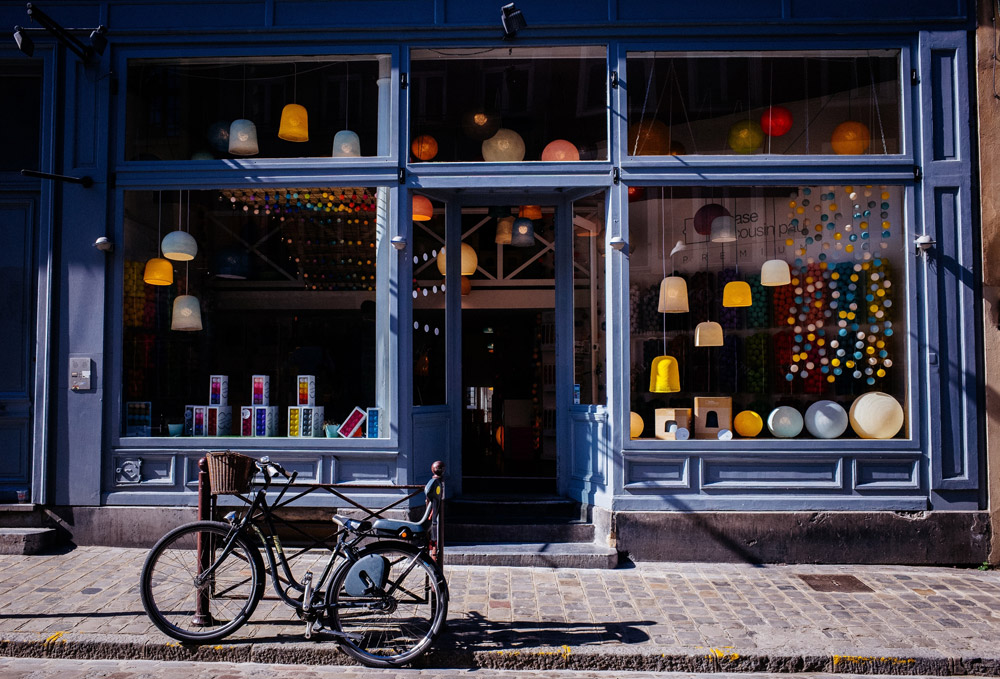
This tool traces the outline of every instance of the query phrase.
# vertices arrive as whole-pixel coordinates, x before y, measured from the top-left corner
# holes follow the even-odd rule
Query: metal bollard
[[[437,502],[437,509],[433,518],[432,538],[429,550],[431,558],[435,561],[439,569],[443,569],[444,561],[443,504],[445,496],[444,483],[444,474],[445,466],[443,461],[438,460],[433,463],[431,467],[432,474],[434,478],[440,481],[441,492]],[[426,502],[432,502],[429,497]]]
[[[208,474],[208,465],[207,458],[201,458],[198,463],[198,521],[211,520],[211,489]],[[202,587],[199,591],[196,601],[196,611],[191,624],[199,626],[207,626],[211,624],[210,603],[210,593],[207,588]],[[200,534],[197,539],[196,556],[199,572],[207,570],[211,563],[212,546],[203,544],[203,539],[210,536]]]

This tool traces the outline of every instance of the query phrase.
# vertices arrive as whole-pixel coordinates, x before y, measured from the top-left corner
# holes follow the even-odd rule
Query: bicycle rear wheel
[[[187,642],[206,642],[218,640],[233,632],[248,620],[264,593],[264,567],[258,549],[242,536],[237,536],[229,551],[223,551],[231,528],[227,524],[204,521],[184,525],[166,534],[151,550],[143,566],[141,576],[141,597],[143,606],[154,625],[170,637]],[[214,565],[214,571],[200,583],[198,576]],[[201,547],[201,557],[199,561],[199,543]]]
[[[345,652],[365,665],[373,667],[389,667],[407,664],[426,652],[439,632],[446,618],[448,601],[447,586],[443,576],[426,554],[409,544],[392,542],[375,542],[358,553],[359,560],[374,554],[384,557],[388,566],[388,575],[380,591],[361,596],[353,596],[347,592],[348,573],[353,562],[344,563],[334,575],[327,597],[327,607],[332,628],[344,634],[338,641]]]

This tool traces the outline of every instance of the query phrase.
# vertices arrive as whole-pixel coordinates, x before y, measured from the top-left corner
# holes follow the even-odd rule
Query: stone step
[[[555,521],[540,523],[530,521],[505,523],[482,522],[472,519],[454,523],[450,515],[445,515],[444,532],[446,544],[453,542],[460,543],[488,542],[495,543],[513,543],[517,542],[540,543],[562,542],[567,543],[593,543],[595,538],[595,529],[593,524],[572,520]]]
[[[522,522],[527,519],[542,523],[554,519],[570,519],[584,521],[589,521],[589,508],[577,502],[557,496],[539,495],[478,495],[449,498],[445,503],[444,515],[447,522],[505,523]]]
[[[29,503],[21,504],[0,504],[0,527],[49,527],[51,523],[40,505]]]
[[[56,530],[52,528],[30,527],[6,527],[0,529],[0,554],[12,555],[25,555],[36,554],[56,544]]]
[[[619,564],[619,554],[612,548],[591,543],[482,543],[478,544],[445,542],[444,565],[456,565],[573,568],[613,569]]]

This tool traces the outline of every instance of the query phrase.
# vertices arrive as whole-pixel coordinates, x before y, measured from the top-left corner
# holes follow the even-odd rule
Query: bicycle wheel
[[[352,562],[344,562],[334,575],[327,596],[327,608],[332,629],[345,634],[337,640],[345,652],[365,665],[373,667],[390,667],[409,663],[424,653],[440,631],[446,617],[448,599],[447,584],[433,562],[422,552],[409,544],[392,542],[375,542],[358,553],[359,560],[371,555],[380,555],[385,558],[389,571],[380,592],[359,596],[349,595],[348,575]]]
[[[223,523],[204,521],[183,525],[165,535],[151,550],[143,566],[141,576],[141,598],[144,609],[156,627],[169,636],[185,642],[206,642],[218,640],[233,632],[248,620],[262,596],[265,581],[263,564],[258,549],[242,536],[237,537],[228,552],[222,552],[231,528]],[[216,569],[202,582],[197,582],[198,575],[214,564]],[[202,558],[199,564],[198,544],[202,546]]]

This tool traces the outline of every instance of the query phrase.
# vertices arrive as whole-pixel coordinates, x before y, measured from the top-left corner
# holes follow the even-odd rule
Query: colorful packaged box
[[[315,382],[315,376],[311,375],[299,375],[297,378],[297,404],[300,406],[315,406],[315,393],[316,389]]]
[[[270,379],[268,375],[252,375],[252,397],[251,404],[254,406],[270,406]]]
[[[240,435],[246,437],[250,437],[254,436],[254,408],[251,406],[241,406],[240,425]]]
[[[277,435],[277,428],[278,406],[259,406],[255,405],[253,408],[253,435],[256,437],[272,437]]]
[[[380,408],[373,407],[367,409],[367,416],[366,418],[367,428],[366,436],[369,438],[379,438],[380,418]]]
[[[147,437],[152,435],[152,411],[151,402],[126,402],[125,425],[125,436],[131,437],[138,436]]]
[[[229,406],[208,406],[207,411],[207,436],[230,436],[232,432],[232,408]]]
[[[366,411],[356,406],[350,414],[341,425],[338,432],[341,437],[348,438],[362,435],[363,431],[362,428],[367,418]]]
[[[209,406],[228,406],[228,376],[224,375],[210,375],[210,387]]]
[[[326,436],[323,429],[324,407],[290,406],[288,410],[288,437],[319,437]]]
[[[207,436],[207,414],[208,406],[198,405],[185,405],[184,430],[185,435],[190,436]]]

